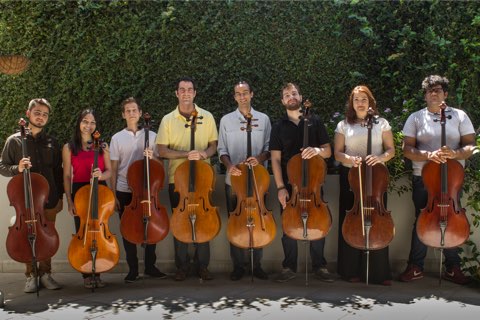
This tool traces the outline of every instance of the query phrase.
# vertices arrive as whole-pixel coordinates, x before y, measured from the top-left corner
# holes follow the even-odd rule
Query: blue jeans
[[[408,263],[419,267],[423,270],[424,266],[424,262],[427,252],[427,246],[419,240],[416,230],[417,219],[422,209],[427,205],[428,195],[427,191],[424,186],[423,181],[421,176],[413,176],[412,183],[412,197],[415,208],[415,220],[412,232],[411,246]],[[461,261],[458,248],[453,248],[449,249],[444,249],[443,253],[445,257],[445,267],[449,269],[454,266],[459,266]]]

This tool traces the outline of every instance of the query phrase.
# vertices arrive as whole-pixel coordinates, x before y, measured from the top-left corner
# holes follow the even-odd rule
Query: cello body
[[[179,205],[173,209],[173,213],[170,221],[172,233],[177,240],[186,243],[201,243],[210,241],[219,233],[221,225],[217,207],[212,206],[210,199],[211,193],[215,184],[215,174],[211,165],[201,160],[186,160],[177,168],[174,175],[175,191],[180,194],[180,198]]]
[[[463,184],[464,178],[464,171],[462,166],[457,160],[448,159],[446,164],[439,164],[432,162],[428,162],[422,170],[422,176],[425,187],[428,191],[428,200],[427,205],[421,212],[417,220],[417,233],[419,238],[425,245],[436,248],[453,248],[461,245],[468,239],[470,232],[469,222],[465,213],[465,209],[460,207],[459,194]],[[446,193],[442,192],[441,187],[442,186],[441,177],[442,165],[448,167],[447,176],[448,181]],[[444,243],[442,246],[442,232],[439,226],[443,221],[447,221],[444,236]]]
[[[41,175],[37,173],[28,173],[30,176],[33,206],[32,211],[33,217],[30,216],[30,209],[25,206],[25,182],[23,174],[19,174],[13,177],[7,185],[7,193],[11,206],[15,207],[16,215],[15,224],[9,228],[6,243],[7,252],[13,260],[24,263],[32,263],[32,250],[28,239],[30,234],[34,233],[36,238],[35,245],[36,261],[43,261],[54,256],[59,247],[59,237],[53,222],[47,220],[44,215],[43,208],[47,201],[49,192],[49,186],[47,180]],[[35,221],[32,226],[28,221]]]
[[[364,250],[377,250],[385,248],[393,239],[395,232],[394,224],[390,211],[386,210],[383,199],[388,187],[389,179],[389,175],[388,170],[384,164],[378,163],[368,169],[366,163],[362,162],[361,172],[363,177],[371,174],[372,180],[376,182],[372,187],[371,195],[368,194],[368,178],[362,180],[362,187],[359,183],[359,175],[358,168],[354,168],[350,169],[348,178],[350,186],[354,193],[354,206],[346,214],[342,227],[342,233],[345,240],[349,245],[357,249]],[[362,230],[362,226],[366,220],[368,220],[370,227],[369,231],[368,248],[366,246],[365,234]],[[363,188],[363,202],[365,205],[363,214],[364,221],[362,224],[362,212],[360,204],[360,188]],[[370,168],[371,173],[367,173]]]
[[[123,237],[130,242],[137,244],[147,243],[148,244],[154,244],[162,240],[168,235],[169,229],[169,221],[166,209],[160,202],[158,195],[163,186],[164,178],[165,174],[163,166],[160,162],[154,159],[136,161],[128,168],[127,179],[130,187],[133,191],[131,203],[125,207],[121,220],[120,229]],[[149,193],[146,188],[144,170],[145,172],[145,161],[149,161],[149,173],[148,177],[151,189]],[[148,217],[147,236],[145,240],[144,217]]]
[[[297,154],[288,161],[287,166],[287,170],[289,181],[292,186],[292,194],[282,214],[282,224],[284,233],[293,239],[300,240],[318,240],[324,238],[328,233],[331,228],[332,222],[331,214],[329,208],[321,196],[321,187],[326,175],[326,164],[323,158],[318,155],[308,159],[302,159],[301,154]],[[301,216],[308,216],[305,227]]]

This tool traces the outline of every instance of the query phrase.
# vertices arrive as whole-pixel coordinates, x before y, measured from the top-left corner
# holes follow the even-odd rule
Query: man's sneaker
[[[275,281],[280,282],[286,282],[296,277],[296,275],[291,269],[287,268],[283,268],[280,274],[279,275],[275,280]]]
[[[99,275],[97,275],[92,278],[92,285],[93,285],[97,288],[102,288],[106,286],[106,283],[102,281]]]
[[[244,275],[245,271],[243,268],[234,268],[230,275],[230,279],[233,281],[237,281],[241,279]]]
[[[24,289],[25,294],[26,293],[33,293],[37,291],[36,281],[36,277],[32,276],[27,277]]]
[[[267,280],[268,278],[268,274],[260,267],[258,267],[253,269],[253,275],[257,278],[261,280]]]
[[[448,269],[442,274],[442,278],[448,281],[454,282],[454,283],[458,284],[463,285],[467,284],[471,282],[471,278],[465,275],[464,274],[459,266],[453,266],[452,268]]]
[[[88,276],[84,278],[84,287],[88,289],[92,289],[93,287],[92,276]]]
[[[423,278],[424,274],[420,267],[417,266],[412,264],[409,264],[404,272],[399,276],[399,280],[403,282],[409,282]]]
[[[139,272],[130,270],[126,277],[124,279],[125,283],[132,283],[138,280],[138,273]]]
[[[159,270],[159,269],[154,266],[147,269],[145,269],[144,274],[149,276],[151,277],[160,278],[158,279],[163,279],[167,277],[167,275]]]
[[[61,289],[61,285],[56,282],[52,277],[50,273],[44,273],[40,278],[40,283],[46,288],[50,290],[54,290]]]
[[[205,281],[208,280],[212,280],[213,278],[207,268],[201,268],[199,271],[198,276],[199,274],[200,279]]]
[[[319,268],[315,271],[314,276],[318,279],[325,282],[334,282],[335,278],[335,276],[328,271],[327,268],[323,267]]]

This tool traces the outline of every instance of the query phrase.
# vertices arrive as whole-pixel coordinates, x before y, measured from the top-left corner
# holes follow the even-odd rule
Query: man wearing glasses
[[[422,168],[429,160],[438,163],[443,163],[450,159],[458,160],[463,167],[466,159],[470,157],[475,149],[475,132],[471,121],[464,111],[447,106],[445,110],[446,118],[446,146],[441,146],[441,126],[439,121],[441,108],[448,96],[448,79],[437,75],[430,75],[423,80],[422,85],[426,107],[410,115],[405,124],[403,130],[404,135],[403,148],[404,156],[412,161],[413,168],[412,191],[416,217],[412,235],[411,246],[407,268],[400,276],[400,281],[407,282],[423,278],[424,260],[427,253],[427,246],[419,240],[416,228],[417,220],[421,210],[427,206],[428,194],[422,179]],[[466,284],[470,282],[470,278],[464,275],[460,267],[459,248],[451,248],[442,250],[445,256],[445,272],[441,275],[443,279],[459,284]]]
[[[16,133],[8,137],[1,155],[0,164],[0,172],[3,176],[12,177],[23,172],[24,170],[29,168],[32,172],[38,173],[45,177],[49,186],[49,197],[44,209],[44,213],[47,220],[55,222],[56,214],[62,210],[63,204],[63,176],[61,150],[60,146],[55,138],[45,133],[43,129],[48,121],[51,110],[49,102],[45,99],[34,99],[30,101],[26,114],[28,121],[28,127],[29,133],[26,140],[28,157],[23,158],[22,151],[22,142],[20,133]],[[51,258],[38,263],[37,271],[40,278],[40,283],[43,287],[53,290],[62,288],[51,276]],[[27,278],[24,290],[27,293],[31,293],[36,292],[36,275],[31,263],[26,263],[26,270],[25,274]]]

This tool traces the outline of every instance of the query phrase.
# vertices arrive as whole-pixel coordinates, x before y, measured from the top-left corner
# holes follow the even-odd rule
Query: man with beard
[[[325,126],[318,116],[313,115],[310,119],[309,136],[309,142],[310,146],[302,150],[304,120],[301,118],[302,114],[300,110],[302,98],[298,85],[290,82],[283,86],[281,91],[282,103],[286,109],[286,115],[275,124],[272,129],[269,148],[271,153],[272,168],[278,192],[278,200],[284,210],[292,191],[292,187],[289,183],[287,173],[287,163],[294,155],[301,152],[302,159],[309,159],[319,154],[323,158],[331,157],[331,148],[329,142],[329,138]],[[298,250],[296,240],[290,238],[284,233],[282,239],[282,244],[285,257],[282,263],[283,268],[276,281],[281,282],[285,282],[295,278],[295,274],[297,269],[297,262]],[[333,282],[334,278],[328,271],[326,267],[326,261],[323,254],[325,242],[324,238],[318,240],[310,241],[310,254],[312,262],[312,269],[316,278],[326,282]]]
[[[43,129],[47,123],[51,112],[51,107],[49,103],[46,99],[34,99],[30,101],[26,116],[28,119],[28,127],[29,133],[26,140],[28,157],[23,158],[22,151],[22,139],[20,133],[16,133],[8,137],[1,155],[0,164],[0,172],[3,176],[12,177],[28,169],[45,177],[49,186],[49,197],[44,209],[44,213],[47,220],[55,222],[56,214],[62,210],[63,204],[63,178],[61,150],[60,146],[55,138],[45,133]],[[60,289],[61,287],[51,276],[51,258],[43,261],[39,261],[37,271],[40,278],[40,284],[46,288],[51,290]],[[27,278],[24,290],[27,293],[31,293],[36,292],[36,275],[31,263],[26,263],[26,270],[25,274]]]

